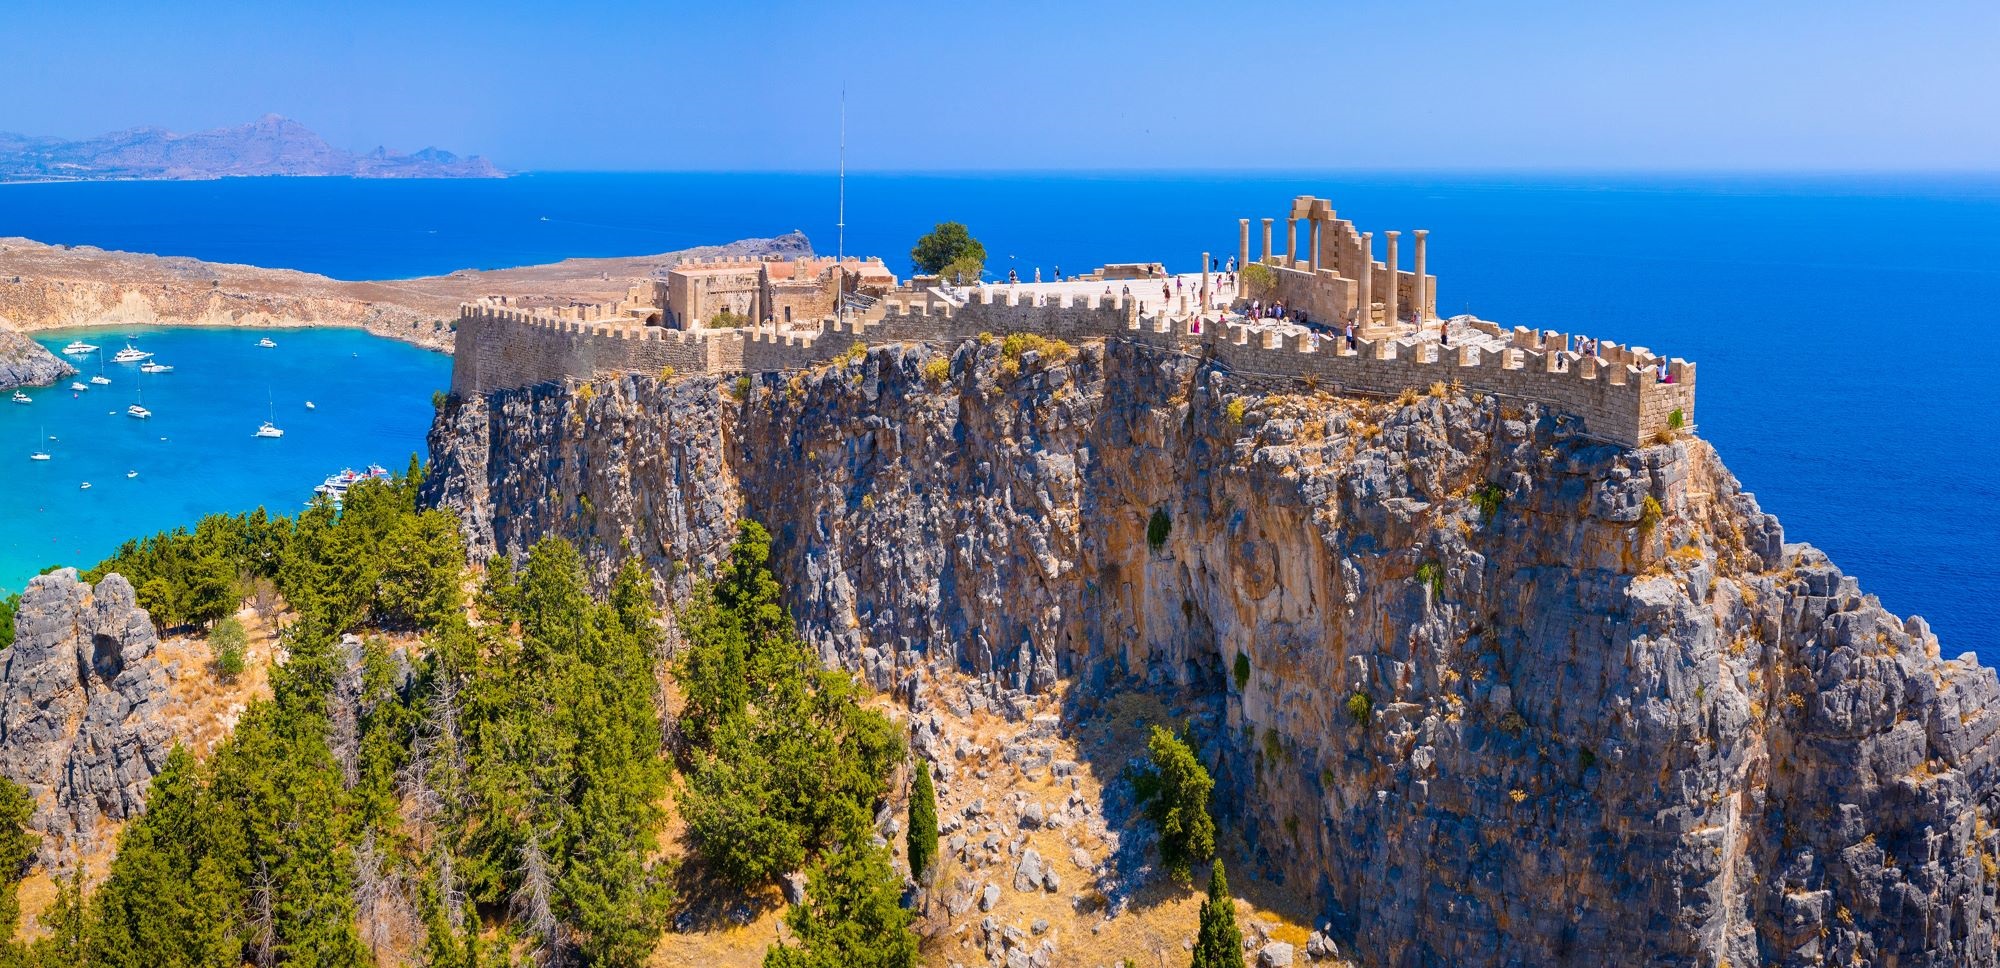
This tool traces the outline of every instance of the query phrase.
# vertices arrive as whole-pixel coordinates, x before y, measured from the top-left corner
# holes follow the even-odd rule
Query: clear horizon
[[[1171,0],[1145,8],[1026,3],[995,11],[903,4],[668,9],[624,0],[556,9],[530,2],[442,3],[415,9],[366,0],[336,10],[253,8],[202,0],[172,8],[86,0],[11,11],[16,95],[0,108],[0,131],[78,139],[148,125],[183,132],[241,124],[271,112],[294,118],[346,150],[442,148],[518,171],[825,171],[835,165],[840,88],[847,88],[849,168],[869,172],[1070,171],[1379,171],[1627,173],[1988,173],[2000,168],[1999,5],[1943,0],[1905,9],[1869,2],[1642,5],[1440,2],[1420,10],[1276,3],[1251,14]]]

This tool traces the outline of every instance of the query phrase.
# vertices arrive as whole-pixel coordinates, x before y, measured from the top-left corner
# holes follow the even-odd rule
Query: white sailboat
[[[259,340],[257,345],[262,348],[274,348],[278,345],[273,340],[268,337],[264,337]]]
[[[103,374],[104,363],[101,349],[98,354],[100,365],[100,372],[91,378],[90,383],[97,385],[109,385],[112,381]]]
[[[70,387],[73,391],[82,392],[86,392],[90,389],[90,385],[79,381],[73,381]]]
[[[31,460],[42,461],[47,461],[52,458],[46,449],[47,434],[43,428],[43,438],[41,448],[30,454]]]
[[[274,424],[274,404],[267,390],[267,406],[269,410],[269,416],[253,435],[260,438],[281,438],[285,432]]]
[[[140,419],[144,419],[152,417],[152,412],[143,406],[143,398],[142,389],[135,388],[136,400],[134,404],[129,406],[126,411],[129,416]]]

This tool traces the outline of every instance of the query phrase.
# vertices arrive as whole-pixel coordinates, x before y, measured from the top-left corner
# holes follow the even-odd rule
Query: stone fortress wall
[[[1664,360],[1641,348],[1601,344],[1596,355],[1572,353],[1570,338],[1460,316],[1455,331],[1483,336],[1445,346],[1425,334],[1435,296],[1435,278],[1366,260],[1365,232],[1349,237],[1327,210],[1309,235],[1322,263],[1271,256],[1287,306],[1326,305],[1326,318],[1356,320],[1364,305],[1373,310],[1351,350],[1344,339],[1264,329],[1189,310],[1185,304],[1147,312],[1121,294],[1038,295],[1005,286],[985,287],[954,300],[937,290],[896,289],[868,312],[821,320],[818,332],[782,332],[779,327],[684,330],[655,325],[659,292],[648,282],[616,305],[530,310],[496,298],[463,305],[459,321],[452,390],[462,394],[630,373],[662,376],[772,372],[810,367],[828,361],[855,345],[915,341],[954,343],[980,335],[1025,332],[1068,340],[1119,338],[1212,358],[1235,372],[1253,377],[1306,382],[1333,392],[1388,396],[1440,382],[1547,405],[1581,419],[1583,434],[1622,445],[1636,446],[1667,429],[1693,426],[1696,365],[1680,359]],[[1369,275],[1382,286],[1362,285],[1346,272]],[[1401,322],[1396,306],[1409,306],[1411,321]],[[1406,298],[1369,300],[1378,291]],[[1345,294],[1347,316],[1334,314]],[[1658,377],[1662,361],[1672,379]]]

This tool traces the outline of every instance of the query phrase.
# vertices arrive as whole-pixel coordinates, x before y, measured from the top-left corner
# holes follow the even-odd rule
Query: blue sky
[[[0,0],[8,41],[0,131],[77,136],[152,123],[181,131],[246,121],[271,111],[300,119],[342,147],[411,150],[431,143],[519,169],[821,169],[832,165],[838,87],[848,87],[849,165],[867,169],[1242,168],[2000,170],[2000,1],[1577,0],[1204,3],[632,3],[150,2]]]

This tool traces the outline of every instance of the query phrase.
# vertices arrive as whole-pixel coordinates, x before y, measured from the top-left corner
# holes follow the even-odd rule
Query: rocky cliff
[[[76,373],[75,368],[28,337],[0,324],[0,391],[26,386],[46,386]]]
[[[975,674],[994,710],[1025,709],[1028,694],[1063,694],[1067,730],[1089,723],[1101,696],[1136,685],[1186,710],[1219,783],[1214,805],[1244,838],[1241,862],[1311,903],[1363,965],[1829,964],[1992,965],[1995,959],[1997,680],[1968,656],[1947,660],[1921,620],[1894,618],[1809,546],[1792,545],[1698,438],[1627,451],[1578,438],[1560,414],[1438,386],[1391,403],[1251,384],[1205,361],[1113,341],[1006,352],[997,341],[951,347],[891,346],[807,373],[736,380],[631,378],[450,400],[433,429],[429,500],[461,511],[476,554],[519,556],[544,533],[576,539],[602,579],[626,554],[642,556],[676,598],[747,513],[770,525],[796,616],[826,656],[887,688],[947,670]]]
[[[67,867],[77,856],[101,845],[105,824],[125,820],[142,810],[146,785],[163,764],[175,737],[166,717],[170,676],[154,653],[159,644],[148,614],[137,606],[132,587],[121,575],[109,575],[94,587],[79,580],[72,568],[31,579],[19,602],[14,643],[0,653],[0,773],[24,785],[38,805],[31,825],[41,834],[38,862],[57,868]]]

